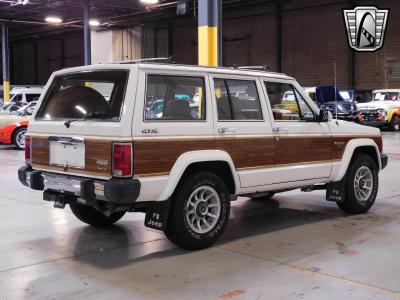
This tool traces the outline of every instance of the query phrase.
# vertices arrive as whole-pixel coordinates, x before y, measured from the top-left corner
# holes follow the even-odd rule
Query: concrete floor
[[[128,214],[116,226],[102,230],[91,228],[77,221],[68,208],[64,210],[54,209],[51,204],[41,200],[41,193],[32,191],[20,185],[16,177],[17,168],[23,164],[23,153],[8,146],[0,146],[0,299],[131,299],[389,299],[400,298],[400,188],[399,184],[400,156],[400,133],[385,132],[384,137],[384,147],[390,158],[389,167],[381,173],[381,186],[376,204],[367,215],[348,216],[339,211],[334,203],[325,202],[323,192],[305,193],[295,191],[277,195],[273,201],[251,201],[243,198],[233,204],[230,223],[221,241],[210,249],[194,252],[184,251],[171,244],[162,233],[145,228],[143,224],[144,214]]]

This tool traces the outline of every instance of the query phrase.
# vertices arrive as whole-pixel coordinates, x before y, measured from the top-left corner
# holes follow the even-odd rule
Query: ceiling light
[[[145,4],[155,4],[159,3],[159,0],[141,0],[139,1]]]
[[[89,21],[89,25],[92,26],[99,26],[100,24],[100,22],[96,19],[92,19]]]
[[[62,23],[62,19],[58,17],[50,16],[48,17],[46,17],[45,20],[46,22],[51,23]]]

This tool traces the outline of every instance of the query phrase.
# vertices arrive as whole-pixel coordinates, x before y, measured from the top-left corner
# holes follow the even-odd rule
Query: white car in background
[[[14,102],[15,103],[17,102],[28,103],[32,101],[37,101],[42,93],[44,88],[40,87],[14,87],[10,92],[10,102]]]
[[[371,126],[380,127],[389,126],[393,130],[398,130],[400,123],[400,89],[383,89],[379,90],[374,90],[372,100],[371,102],[361,103],[357,105],[359,110],[362,117],[362,124]]]

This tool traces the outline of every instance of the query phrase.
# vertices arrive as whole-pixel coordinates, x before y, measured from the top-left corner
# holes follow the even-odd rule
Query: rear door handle
[[[236,129],[234,128],[219,128],[218,131],[220,134],[229,133],[236,133]]]
[[[288,129],[287,128],[277,127],[272,129],[273,133],[287,133],[288,131]]]

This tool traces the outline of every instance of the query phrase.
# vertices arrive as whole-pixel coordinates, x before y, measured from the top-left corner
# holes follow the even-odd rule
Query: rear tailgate
[[[107,140],[84,138],[63,137],[49,136],[31,136],[32,165],[33,169],[52,171],[63,173],[73,174],[82,176],[99,177],[105,177],[107,178],[112,176],[112,140]]]

